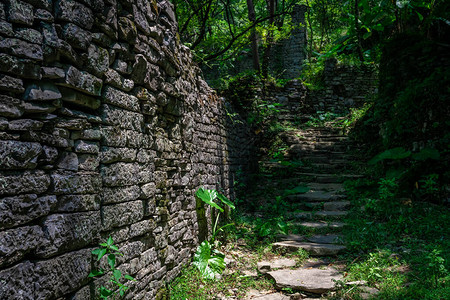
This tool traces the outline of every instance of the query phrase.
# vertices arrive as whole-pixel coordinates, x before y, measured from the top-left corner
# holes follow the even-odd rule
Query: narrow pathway
[[[287,196],[287,200],[294,209],[286,216],[293,225],[291,231],[299,234],[280,235],[278,241],[272,244],[272,249],[281,253],[287,253],[299,251],[307,251],[309,256],[318,258],[308,260],[302,266],[298,267],[294,260],[283,258],[270,261],[262,261],[258,263],[258,271],[274,279],[276,293],[253,292],[247,295],[247,299],[271,300],[284,299],[316,299],[335,289],[337,280],[343,280],[342,268],[330,265],[330,258],[346,251],[343,238],[340,232],[345,225],[343,220],[347,214],[350,203],[346,198],[343,186],[343,180],[362,177],[351,172],[357,161],[354,157],[348,154],[351,145],[347,137],[341,133],[339,129],[326,127],[301,130],[293,130],[283,133],[281,137],[289,147],[286,159],[290,161],[301,161],[304,165],[296,169],[291,178],[277,179],[282,181],[280,185],[294,182],[299,185],[306,185],[309,190],[305,193],[294,193]],[[289,297],[284,291],[290,291]]]

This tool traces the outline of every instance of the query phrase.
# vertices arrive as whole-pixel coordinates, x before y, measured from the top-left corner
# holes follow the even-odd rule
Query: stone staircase
[[[301,165],[295,169],[294,175],[289,178],[281,179],[285,184],[294,183],[308,186],[308,192],[288,195],[286,199],[294,209],[285,216],[291,221],[293,234],[279,236],[278,241],[272,244],[272,249],[284,253],[300,251],[307,251],[311,257],[319,257],[314,260],[308,260],[303,266],[296,266],[294,261],[285,258],[258,263],[258,271],[274,279],[276,289],[281,292],[250,297],[248,299],[272,300],[281,299],[301,299],[318,298],[336,288],[336,280],[343,280],[342,271],[330,265],[330,258],[347,251],[343,238],[340,232],[345,225],[343,221],[347,214],[350,203],[346,198],[343,186],[344,180],[363,177],[351,171],[360,163],[354,156],[348,154],[351,144],[346,136],[339,129],[324,127],[289,131],[282,134],[282,139],[289,147],[284,157],[290,161],[302,161]],[[288,296],[282,293],[286,289],[298,293]],[[275,168],[281,168],[278,172],[282,171],[282,166],[271,165]]]

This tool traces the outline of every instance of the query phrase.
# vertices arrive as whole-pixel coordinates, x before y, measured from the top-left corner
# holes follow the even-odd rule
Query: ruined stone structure
[[[245,171],[251,159],[251,139],[248,131],[240,122],[232,122],[226,113],[224,100],[217,97],[200,77],[200,70],[192,62],[191,54],[177,39],[175,15],[171,4],[164,0],[8,0],[0,2],[0,299],[93,299],[102,280],[88,280],[93,261],[90,251],[111,235],[125,256],[120,258],[120,269],[136,278],[125,299],[156,299],[159,288],[178,274],[183,264],[188,262],[199,241],[196,202],[193,193],[200,186],[221,189],[228,195],[232,194],[233,171],[241,168]]]

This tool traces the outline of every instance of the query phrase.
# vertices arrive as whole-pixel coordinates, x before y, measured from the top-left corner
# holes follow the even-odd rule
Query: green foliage
[[[196,192],[196,196],[205,203],[219,210],[216,217],[212,231],[212,235],[209,241],[203,241],[199,246],[194,256],[194,264],[198,269],[204,278],[213,280],[219,276],[223,271],[225,267],[225,263],[224,261],[225,255],[218,251],[214,246],[216,241],[216,237],[218,233],[223,231],[224,227],[225,228],[233,224],[227,224],[218,228],[220,213],[225,211],[225,208],[235,209],[234,204],[225,196],[219,193],[215,190],[208,190],[201,187]]]
[[[98,262],[105,256],[109,267],[108,271],[100,268],[92,270],[88,277],[90,278],[100,276],[105,274],[109,271],[111,275],[109,282],[112,284],[113,288],[108,288],[102,285],[99,289],[101,299],[110,299],[111,296],[114,300],[118,295],[123,296],[129,287],[125,284],[129,281],[135,281],[134,278],[127,274],[123,274],[120,270],[116,268],[117,263],[116,258],[118,256],[124,256],[119,251],[118,247],[114,243],[113,239],[109,237],[106,243],[101,243],[99,248],[93,250],[92,254],[96,256]]]
[[[211,280],[217,279],[215,278],[222,273],[225,268],[225,264],[224,260],[225,256],[224,254],[214,249],[212,245],[207,241],[203,241],[198,247],[196,252],[194,256],[194,260],[193,265],[198,268],[203,278]]]

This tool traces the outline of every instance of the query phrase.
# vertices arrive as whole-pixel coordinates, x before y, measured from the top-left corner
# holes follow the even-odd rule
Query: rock
[[[43,39],[44,45],[49,47],[56,48],[60,48],[64,46],[61,44],[56,31],[55,25],[44,22],[40,22],[41,27],[42,29]],[[46,53],[45,57],[47,57],[49,53]],[[50,52],[50,54],[52,53],[54,52]]]
[[[364,286],[363,286],[359,288],[361,290],[360,297],[365,300],[368,299],[372,299],[378,295],[379,294],[379,290],[375,288]]]
[[[14,131],[21,131],[38,130],[42,128],[43,124],[43,122],[30,119],[21,119],[17,120],[14,120],[10,121],[8,125],[8,129]]]
[[[34,18],[33,13],[33,7],[32,5],[22,1],[18,0],[7,0],[7,2],[9,6],[8,16],[8,20],[13,23],[23,24],[32,26]]]
[[[26,59],[21,59],[4,53],[0,53],[0,61],[2,62],[0,65],[0,71],[5,73],[9,73],[23,78],[40,79],[41,77],[40,70],[40,66],[34,63],[34,61]]]
[[[135,97],[119,90],[109,86],[106,86],[103,93],[103,102],[127,109],[132,111],[139,112],[140,112],[140,107],[139,100]]]
[[[129,129],[134,130],[139,132],[143,130],[142,129],[144,122],[143,116],[142,114],[124,110],[110,105],[105,104],[101,106],[101,114],[102,120],[106,123],[110,125],[115,125],[123,129]]]
[[[135,83],[131,80],[123,78],[118,72],[112,69],[109,69],[105,74],[105,83],[113,86],[119,89],[127,92],[133,89]]]
[[[309,202],[320,202],[337,200],[342,199],[346,197],[345,195],[336,194],[335,192],[317,191],[311,191],[306,193],[287,196],[290,200],[295,201],[302,202],[300,201]]]
[[[329,235],[317,235],[310,237],[307,238],[307,240],[313,243],[326,244],[341,244],[343,239],[343,236],[341,235],[327,234]]]
[[[284,242],[279,242],[272,244],[274,249],[283,249],[287,251],[294,252],[299,249],[303,249],[307,251],[310,255],[315,256],[333,256],[346,250],[345,246],[330,244],[322,244],[306,242],[290,241],[282,241]]]
[[[22,105],[23,109],[25,113],[36,113],[40,114],[51,113],[53,112],[60,107],[61,107],[61,102],[58,100],[52,100],[54,101],[41,103],[39,102],[24,102]]]
[[[12,197],[8,197],[0,199],[0,228],[8,228],[27,223],[48,214],[57,201],[55,196],[49,196],[39,197],[35,194],[30,194],[26,195],[21,195]]]
[[[94,74],[99,77],[102,77],[104,73],[108,70],[109,64],[109,54],[107,50],[103,48],[97,46],[93,44],[91,44],[88,49],[86,61],[87,63],[87,69]]]
[[[97,239],[100,229],[100,221],[101,223],[100,211],[91,211],[93,212],[88,212],[65,214],[57,214],[51,215],[45,218],[42,223],[46,241],[41,244],[36,251],[36,254],[40,257],[48,257],[58,253],[79,249],[90,244],[93,240]]]
[[[0,141],[0,169],[32,169],[36,167],[38,157],[41,153],[42,149],[41,145],[37,143],[24,142],[16,141]]]
[[[123,163],[119,162],[104,166],[101,168],[101,172],[103,180],[103,184],[108,187],[111,187],[125,185],[133,185],[139,182],[138,177],[139,168],[138,164],[132,163]]]
[[[260,273],[264,274],[272,270],[274,270],[284,268],[291,268],[296,266],[296,261],[291,259],[283,258],[279,259],[278,259],[271,261],[266,261],[258,262],[257,264],[257,268]]]
[[[25,226],[0,232],[0,268],[16,262],[23,258],[23,256],[37,248],[43,241],[44,234],[40,226]]]
[[[90,95],[100,96],[101,92],[102,84],[102,80],[84,71],[80,71],[73,66],[69,66],[69,67],[65,69],[66,76],[64,81],[63,81],[58,84],[64,86],[74,88]]]
[[[79,156],[79,168],[80,170],[93,171],[97,171],[100,161],[99,157],[96,155],[82,154],[80,155]]]
[[[86,130],[74,132],[72,132],[71,137],[71,139],[75,140],[79,139],[90,140],[100,140],[101,138],[101,131],[98,129],[86,129]]]
[[[76,2],[72,0],[60,0],[56,2],[55,9],[55,16],[57,20],[72,22],[90,31],[94,23],[94,19],[93,15],[92,10],[80,3]]]
[[[55,211],[60,212],[80,212],[96,210],[100,210],[100,197],[97,195],[65,195],[59,197],[58,201],[55,207]]]
[[[267,273],[275,280],[277,289],[288,288],[292,288],[290,289],[320,294],[325,293],[334,289],[336,284],[335,284],[334,280],[341,280],[343,277],[335,268],[327,268],[325,269],[308,269],[286,270],[279,270]]]
[[[32,84],[28,86],[26,92],[25,90],[24,99],[30,101],[49,101],[61,99],[62,95],[58,89],[53,83],[49,82],[41,82],[38,84]]]
[[[28,58],[33,60],[42,61],[43,59],[43,55],[42,46],[26,42],[19,39],[13,38],[5,38],[0,41],[0,50],[7,53],[11,54],[15,56]]]
[[[344,217],[347,216],[348,212],[346,211],[316,211],[314,215],[315,218],[328,219],[339,219]]]
[[[144,214],[144,208],[143,201],[138,200],[129,202],[110,205],[104,206],[102,208],[102,224],[104,231],[115,227],[119,227],[135,223],[139,221],[143,218]]]
[[[50,12],[44,9],[36,9],[35,12],[34,16],[36,20],[44,21],[49,22],[53,22],[54,20],[54,18]]]
[[[137,30],[136,26],[133,21],[125,17],[120,17],[118,22],[119,28],[119,38],[124,40],[130,43],[131,44],[135,44],[137,41]]]
[[[62,94],[62,100],[64,101],[73,103],[80,106],[89,108],[94,109],[96,109],[100,107],[101,102],[99,99],[86,95],[75,90],[63,87],[59,88]]]
[[[17,118],[21,116],[22,116],[24,110],[23,107],[21,100],[5,95],[0,94],[0,116],[9,117],[13,117]]]
[[[65,73],[63,69],[62,68],[54,67],[42,67],[41,70],[42,76],[43,78],[54,79],[62,79],[65,77]]]
[[[63,32],[62,30],[64,40],[69,43],[72,47],[84,50],[88,49],[89,46],[91,42],[92,36],[90,32],[83,29],[72,23],[67,23],[63,28]]]
[[[14,36],[14,32],[13,27],[11,23],[7,23],[7,22],[0,19],[0,34],[4,35],[2,36],[6,36],[10,37]]]
[[[63,169],[73,171],[78,171],[78,157],[76,153],[70,152],[64,152],[61,157],[60,161],[58,162],[57,166],[59,169]]]
[[[337,228],[335,229],[343,228],[345,225],[345,223],[339,222],[329,222],[321,221],[317,221],[315,222],[306,222],[294,223],[295,226],[302,226],[310,228],[314,228],[318,229],[325,228]]]
[[[85,153],[98,154],[99,152],[99,143],[97,142],[87,141],[79,140],[75,142],[75,152],[80,153]]]
[[[345,209],[349,207],[351,203],[349,202],[351,201],[333,201],[331,202],[325,202],[324,205],[324,210],[327,211],[340,211]]]
[[[16,93],[20,93],[24,92],[23,81],[20,79],[14,78],[10,76],[0,74],[0,90],[4,90],[10,92]]]
[[[101,185],[101,179],[99,175],[94,173],[92,174],[84,174],[80,173],[76,174],[56,173],[51,175],[52,181],[52,189],[55,194],[87,194],[98,193],[100,189]]]
[[[38,31],[34,29],[26,28],[18,28],[15,33],[15,37],[19,38],[28,42],[40,45],[44,44],[43,43],[43,35]]]

